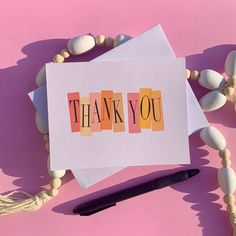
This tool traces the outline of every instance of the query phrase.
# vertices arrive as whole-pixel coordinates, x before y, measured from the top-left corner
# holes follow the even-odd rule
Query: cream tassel
[[[0,195],[0,216],[6,215],[18,212],[25,211],[31,212],[40,209],[42,205],[48,201],[52,198],[48,193],[48,190],[43,190],[34,196],[23,191],[14,191],[8,194],[4,195]],[[29,198],[26,199],[16,198],[11,195],[20,194],[24,195]]]

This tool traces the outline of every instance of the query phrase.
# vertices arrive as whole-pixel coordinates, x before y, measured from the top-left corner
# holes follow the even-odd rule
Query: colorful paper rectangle
[[[139,125],[140,121],[139,112],[139,103],[140,105],[139,97],[139,93],[128,93],[127,95],[127,99],[128,105],[127,103],[128,109],[128,119],[129,133],[140,133],[140,129]]]
[[[90,117],[90,104],[89,97],[81,97],[80,100],[80,135],[83,136],[90,136],[91,134]]]
[[[96,132],[101,131],[101,93],[97,92],[99,93],[90,93],[90,105],[91,103],[90,112],[90,123],[92,132]]]
[[[109,90],[102,90],[101,93],[101,129],[104,130],[110,130],[112,129],[113,117],[112,107],[113,91]]]
[[[71,131],[74,132],[79,132],[80,130],[80,96],[79,92],[72,92],[67,94],[69,110],[70,117]]]
[[[122,93],[113,93],[113,99],[112,103],[113,107],[113,131],[116,132],[120,132],[125,131],[125,122],[124,115],[123,104]]]
[[[152,113],[151,106],[151,99],[152,89],[148,88],[141,88],[140,91],[140,112],[139,110],[140,116],[140,128],[147,129],[151,128]]]

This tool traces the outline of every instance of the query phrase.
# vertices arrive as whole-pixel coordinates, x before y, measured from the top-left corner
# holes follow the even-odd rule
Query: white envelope
[[[116,60],[127,59],[150,58],[158,58],[175,57],[174,53],[160,25],[159,25],[145,32],[139,36],[134,38],[114,49],[94,59],[95,60]],[[187,100],[188,122],[188,133],[189,135],[198,130],[209,125],[191,88],[186,79],[187,87]],[[88,187],[117,172],[125,167],[118,167],[116,168],[106,168],[88,169],[72,170],[75,177],[78,181],[82,187]],[[34,104],[36,108],[40,113],[44,121],[45,125],[47,125],[47,103],[45,94],[46,90],[45,85],[35,90],[29,94],[29,95]]]

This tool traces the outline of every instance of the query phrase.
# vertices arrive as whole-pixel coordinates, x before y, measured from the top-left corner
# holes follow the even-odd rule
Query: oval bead
[[[227,55],[225,63],[225,70],[226,74],[230,77],[232,77],[236,76],[236,50],[232,51]]]
[[[219,156],[224,160],[229,159],[231,155],[231,153],[229,149],[225,148],[223,150],[222,148],[219,152]]]
[[[105,45],[108,47],[113,47],[113,45],[114,39],[111,37],[106,37],[105,41]]]
[[[222,133],[217,129],[213,126],[209,126],[204,128],[200,131],[200,136],[203,142],[209,146],[217,150],[221,150],[225,148],[226,146],[226,141]]]
[[[103,46],[105,43],[106,37],[103,35],[98,35],[95,37],[95,41],[98,46]]]
[[[190,78],[193,80],[198,80],[200,76],[200,74],[197,70],[193,70],[192,72],[191,70]]]
[[[53,58],[53,62],[56,63],[63,63],[64,61],[64,57],[60,54],[56,54]]]
[[[56,188],[57,189],[61,186],[62,182],[60,178],[52,178],[50,181],[50,185],[52,188]]]
[[[225,159],[221,161],[222,166],[225,167],[230,167],[232,164],[230,159]]]
[[[221,189],[224,193],[230,195],[234,193],[236,189],[236,180],[235,173],[233,169],[229,167],[225,168],[222,168],[218,170],[218,182]]]
[[[50,168],[50,156],[48,156],[47,165],[49,175],[54,178],[60,178],[64,176],[66,172],[66,170],[55,170],[51,171]]]
[[[90,51],[95,45],[95,40],[93,36],[89,35],[84,35],[76,37],[75,37],[69,40],[67,45],[68,49],[69,52],[73,55],[79,55],[86,52]]]
[[[221,92],[217,90],[215,90],[208,93],[201,98],[199,102],[201,107],[204,112],[207,112],[216,110],[220,108],[226,103],[227,99],[227,97]]]
[[[186,78],[189,79],[190,79],[191,73],[192,72],[188,69],[186,69]]]
[[[59,190],[55,188],[53,188],[49,190],[49,195],[53,197],[57,196],[59,194]]]
[[[223,76],[219,73],[213,70],[207,69],[202,71],[201,70],[200,76],[198,80],[199,84],[203,87],[211,90],[220,89],[221,89],[225,86],[226,82],[226,81]]]
[[[45,84],[46,82],[46,69],[45,64],[38,72],[36,76],[36,83],[39,88],[40,86]]]
[[[45,125],[41,117],[37,111],[36,110],[35,119],[36,125],[39,132],[43,134],[47,134],[49,132],[48,128],[49,127]]]
[[[121,35],[117,35],[115,38],[113,43],[113,47],[116,47],[126,42],[131,39],[132,39],[132,37],[128,35],[120,34]]]
[[[63,49],[61,52],[61,54],[63,57],[64,58],[68,58],[70,55],[67,49]]]

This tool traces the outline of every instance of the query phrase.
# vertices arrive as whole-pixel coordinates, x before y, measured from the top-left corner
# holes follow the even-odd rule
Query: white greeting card
[[[158,60],[152,59],[150,60],[136,60],[105,62],[94,62],[55,64],[51,63],[46,65],[47,81],[47,91],[50,141],[50,162],[52,170],[62,169],[91,168],[144,165],[167,164],[189,164],[188,134],[187,127],[187,110],[185,72],[185,64],[184,59],[172,59]],[[169,77],[172,82],[170,87]]]

